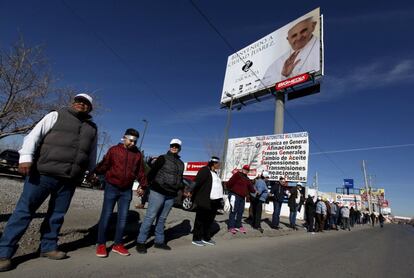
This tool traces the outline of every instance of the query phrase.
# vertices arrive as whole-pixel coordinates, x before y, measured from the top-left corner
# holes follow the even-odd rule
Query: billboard
[[[306,14],[233,54],[228,57],[222,93],[221,100],[222,105],[231,101],[231,95],[235,99],[251,96],[251,98],[264,95],[269,93],[267,89],[273,87],[278,83],[278,88],[282,88],[306,81],[309,77],[303,74],[310,73],[318,75],[323,75],[323,53],[320,8],[317,8]]]
[[[293,133],[236,138],[229,139],[223,176],[224,180],[228,180],[234,172],[240,170],[245,164],[250,165],[249,177],[254,178],[265,170],[269,172],[270,180],[278,180],[281,175],[289,181],[296,182],[307,182],[308,161],[309,147],[308,132],[300,132],[298,133]]]
[[[337,201],[339,205],[344,206],[348,206],[349,208],[353,207],[357,209],[361,209],[362,207],[362,200],[360,195],[350,195],[340,194],[336,194],[335,199],[336,203]]]
[[[383,188],[371,188],[370,191],[371,198],[370,199],[371,203],[376,204],[380,204],[385,198],[385,189]],[[366,189],[362,188],[361,189],[361,194],[364,201],[368,201],[368,195]]]

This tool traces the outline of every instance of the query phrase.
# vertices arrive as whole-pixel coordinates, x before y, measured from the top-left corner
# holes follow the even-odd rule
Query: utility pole
[[[149,122],[145,119],[142,120],[145,124],[143,135],[141,139],[140,145],[139,147],[140,152],[141,150],[141,149],[145,135],[147,128]]]
[[[227,117],[227,121],[224,134],[225,134],[224,139],[224,144],[222,156],[221,165],[220,175],[222,180],[224,180],[224,175],[226,164],[226,159],[228,144],[229,131],[231,123],[231,115],[234,97],[234,94],[226,93],[227,96],[231,98],[230,105],[228,109]]]
[[[372,213],[371,200],[371,193],[368,187],[368,180],[366,170],[365,160],[363,160],[362,163],[364,177],[365,183],[365,189],[367,194],[367,198],[369,210],[370,215]]]
[[[316,191],[316,195],[320,195],[318,193],[318,172],[316,172],[314,178],[313,184],[312,186]]]

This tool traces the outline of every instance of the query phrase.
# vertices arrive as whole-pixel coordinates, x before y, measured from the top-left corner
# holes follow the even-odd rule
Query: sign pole
[[[275,106],[275,110],[274,129],[274,134],[283,134],[284,130],[284,114],[285,96],[283,92],[277,91],[276,93]]]

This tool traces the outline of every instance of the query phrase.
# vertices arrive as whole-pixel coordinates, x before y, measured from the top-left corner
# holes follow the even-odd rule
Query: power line
[[[248,64],[247,63],[243,58],[225,37],[212,22],[208,17],[197,5],[193,0],[188,0],[191,4],[196,10],[204,19],[207,23],[216,33],[224,42],[231,51],[237,55],[237,56],[244,65]],[[272,93],[273,92],[269,89],[271,88],[266,88],[266,86],[263,82],[261,78],[259,78],[255,72],[250,68],[248,68],[248,69],[262,85],[264,90],[267,90],[271,95]]]
[[[93,34],[95,38],[105,46],[119,61],[127,70],[130,75],[135,79],[139,79],[162,103],[173,112],[177,114],[183,114],[177,110],[166,100],[158,93],[152,84],[141,78],[137,78],[138,74],[134,74],[135,70],[132,66],[130,66],[126,60],[93,28],[91,27],[89,23],[72,8],[65,0],[61,0],[62,4],[71,12],[71,14],[89,28],[89,31]],[[201,137],[200,133],[192,126],[187,123],[186,125],[195,133]]]
[[[326,159],[330,161],[334,166],[338,170],[345,176],[348,175],[327,155],[316,141],[310,136],[309,137],[310,141],[319,149],[321,154],[323,154],[326,158]],[[290,118],[304,131],[306,130],[303,127],[289,111],[288,111],[285,106],[285,110]]]
[[[386,149],[390,149],[399,148],[410,147],[414,147],[414,144],[402,144],[398,145],[393,145],[379,146],[373,147],[357,148],[349,149],[335,150],[322,152],[310,153],[310,155],[328,154],[335,153],[343,153],[348,152],[365,151],[371,150]]]
[[[217,34],[224,42],[233,53],[237,53],[236,54],[241,61],[245,64],[247,64],[246,63],[231,44],[226,38],[212,22],[208,17],[197,5],[193,0],[188,0],[191,4],[207,23]],[[344,171],[329,157],[325,154],[324,154],[327,159],[344,175],[346,175]],[[285,110],[290,118],[303,130],[305,130],[301,125],[289,112],[285,106]],[[266,87],[261,79],[256,74],[253,70],[249,68],[249,69],[260,82],[264,88]],[[322,149],[316,141],[310,137],[309,136],[310,139],[321,152],[321,154],[324,153]],[[270,87],[266,89],[271,93]]]

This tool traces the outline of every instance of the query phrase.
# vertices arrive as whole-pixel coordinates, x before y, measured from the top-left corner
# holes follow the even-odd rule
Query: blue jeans
[[[42,175],[26,177],[24,185],[23,191],[13,213],[7,223],[0,241],[0,258],[11,258],[15,252],[17,244],[23,235],[34,216],[36,211],[47,198],[50,194],[50,198],[46,215],[41,226],[41,237],[40,252],[47,252],[57,250],[57,243],[59,233],[76,187],[76,185],[71,180]]]
[[[297,208],[298,205],[296,204],[295,203],[293,208],[290,208],[290,212],[289,217],[290,225],[293,227],[297,226],[296,225]]]
[[[336,219],[336,213],[335,215],[331,214],[330,219],[330,227],[332,228],[336,227],[337,220]]]
[[[151,227],[155,219],[157,218],[156,222],[155,233],[155,238],[154,242],[157,244],[163,244],[165,240],[164,231],[165,222],[168,215],[174,203],[175,196],[168,196],[164,195],[152,190],[150,190],[148,201],[148,207],[142,224],[137,239],[137,243],[145,243],[148,238]]]
[[[99,224],[97,244],[106,244],[106,233],[110,218],[113,212],[115,204],[118,203],[118,213],[116,229],[114,241],[115,244],[121,244],[123,238],[125,227],[127,222],[127,218],[130,204],[132,197],[132,189],[123,190],[107,182],[106,181],[106,185],[104,195],[104,200],[101,214]]]
[[[283,201],[282,202],[274,201],[273,202],[273,207],[272,222],[272,226],[275,227],[279,227],[280,221],[280,217],[281,209]]]
[[[233,193],[229,193],[229,200],[231,200],[232,196],[235,196],[234,208],[232,207],[230,212],[229,215],[228,225],[228,229],[234,228],[238,228],[243,227],[241,223],[244,210],[245,202],[245,198],[237,195]]]

